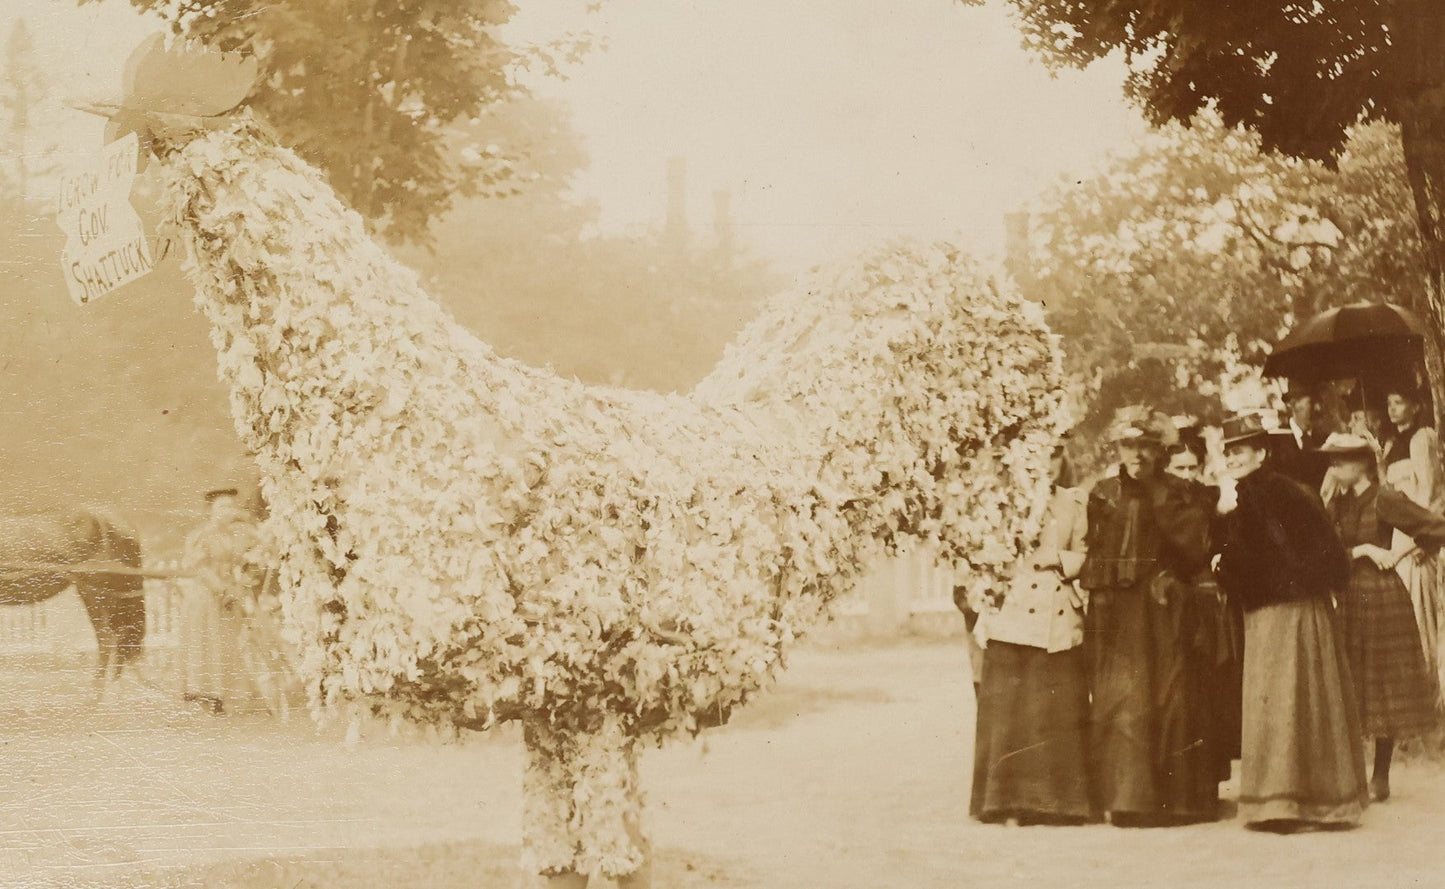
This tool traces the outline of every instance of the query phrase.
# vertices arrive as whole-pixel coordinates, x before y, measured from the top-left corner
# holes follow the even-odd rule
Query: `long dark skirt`
[[[1183,585],[1174,581],[1166,592],[1167,604],[1157,604],[1144,582],[1127,589],[1093,590],[1086,620],[1086,646],[1089,652],[1091,693],[1089,769],[1093,780],[1095,808],[1112,814],[1117,823],[1139,819],[1145,823],[1210,820],[1219,817],[1219,757],[1200,718],[1203,705],[1194,695],[1185,631],[1189,597]]]
[[[991,640],[984,652],[978,706],[975,758],[970,814],[981,821],[998,822],[1013,818],[1058,822],[1094,821],[1085,769],[1088,702],[1085,659],[1081,648],[1052,653],[1036,648]]]
[[[1382,570],[1364,558],[1353,561],[1349,585],[1339,599],[1339,627],[1361,708],[1363,731],[1367,737],[1405,738],[1428,732],[1437,725],[1435,680],[1429,675],[1421,648],[1415,616],[1407,588],[1395,570]]]
[[[1186,665],[1192,717],[1191,731],[1205,739],[1215,765],[1214,775],[1217,781],[1227,781],[1231,774],[1231,761],[1240,757],[1241,744],[1243,644],[1243,617],[1238,605],[1227,600],[1212,579],[1206,575],[1196,579],[1189,587],[1180,630],[1185,641]]]
[[[1300,821],[1342,825],[1357,823],[1368,800],[1359,714],[1347,658],[1338,642],[1334,617],[1327,602],[1314,599],[1269,606],[1245,613],[1243,752],[1239,812],[1248,825],[1279,821]]]

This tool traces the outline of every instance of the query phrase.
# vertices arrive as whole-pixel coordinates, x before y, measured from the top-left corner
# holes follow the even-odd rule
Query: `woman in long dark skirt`
[[[1410,593],[1395,568],[1400,556],[1390,548],[1394,530],[1378,503],[1379,487],[1375,480],[1375,458],[1369,442],[1357,436],[1337,433],[1329,437],[1320,451],[1331,456],[1335,487],[1326,505],[1341,541],[1351,556],[1349,582],[1339,597],[1340,628],[1360,703],[1364,735],[1375,739],[1374,768],[1370,783],[1371,798],[1381,802],[1391,794],[1389,775],[1395,740],[1427,733],[1436,726],[1435,702],[1438,693],[1422,652]]]
[[[1225,422],[1226,471],[1236,480],[1235,505],[1223,524],[1217,574],[1222,588],[1243,607],[1245,632],[1240,813],[1249,828],[1286,832],[1308,827],[1343,828],[1357,824],[1368,801],[1359,713],[1348,660],[1332,606],[1331,595],[1346,588],[1350,563],[1317,496],[1298,483],[1265,467],[1268,435],[1255,415]]]
[[[1120,461],[1118,474],[1096,483],[1087,501],[1088,551],[1080,582],[1090,595],[1085,624],[1085,645],[1090,665],[1090,771],[1097,806],[1116,826],[1153,826],[1213,820],[1219,817],[1217,758],[1195,718],[1199,704],[1189,687],[1181,614],[1187,593],[1186,581],[1207,566],[1210,511],[1184,482],[1162,472],[1164,451],[1176,433],[1170,418],[1134,408],[1115,435]]]
[[[1082,595],[1073,582],[1084,560],[1085,514],[1083,494],[1072,486],[1072,472],[1061,447],[1053,457],[1054,488],[1044,520],[1039,545],[1030,560],[1017,571],[1001,602],[980,617],[980,634],[986,638],[979,688],[974,774],[969,814],[984,822],[1001,822],[1013,818],[1021,824],[1074,824],[1094,820],[1085,765],[1088,700],[1085,663],[1082,651]]]
[[[1201,738],[1206,742],[1199,750],[1212,758],[1214,780],[1221,783],[1231,777],[1232,761],[1239,758],[1242,698],[1243,617],[1239,607],[1225,596],[1207,565],[1192,577],[1180,579],[1180,594],[1172,612],[1184,647],[1179,669],[1188,692],[1182,697],[1191,704],[1185,724],[1188,739]],[[1190,494],[1201,510],[1214,515],[1219,499],[1219,487],[1204,482],[1205,443],[1195,424],[1179,423],[1180,442],[1168,451],[1165,472],[1187,483]],[[1218,533],[1211,527],[1211,542]]]

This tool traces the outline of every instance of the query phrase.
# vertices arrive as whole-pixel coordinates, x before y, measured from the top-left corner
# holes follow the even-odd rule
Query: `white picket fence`
[[[94,633],[79,596],[73,589],[45,602],[27,605],[0,607],[0,655],[21,655],[34,654],[65,655],[96,650]],[[180,636],[180,590],[177,580],[145,580],[147,626],[146,645],[148,659],[156,663],[166,662],[173,658]]]
[[[838,603],[837,613],[843,618],[864,624],[871,635],[887,635],[899,632],[914,616],[951,614],[956,610],[952,599],[953,573],[928,552],[919,552],[908,556],[883,559],[866,575],[852,594]],[[0,656],[33,654],[64,655],[95,651],[95,637],[78,595],[71,590],[49,601],[31,605],[0,607]],[[162,670],[175,663],[180,637],[180,580],[151,580],[145,582],[147,625],[146,662]]]

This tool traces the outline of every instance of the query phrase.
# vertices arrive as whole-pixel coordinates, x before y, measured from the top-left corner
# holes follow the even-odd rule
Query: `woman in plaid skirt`
[[[1445,512],[1445,484],[1439,469],[1441,462],[1440,444],[1435,430],[1422,422],[1421,414],[1429,414],[1427,398],[1411,383],[1398,382],[1383,387],[1389,423],[1380,462],[1383,483],[1401,492],[1415,504],[1438,513]],[[1437,684],[1445,681],[1445,661],[1442,657],[1442,627],[1445,623],[1442,604],[1441,561],[1436,551],[1417,547],[1402,533],[1396,530],[1391,547],[1399,557],[1395,568],[1410,594],[1426,668]]]
[[[1349,582],[1338,598],[1339,626],[1359,699],[1364,735],[1375,738],[1374,770],[1370,783],[1371,798],[1381,802],[1390,796],[1389,773],[1395,739],[1428,732],[1434,725],[1437,690],[1422,653],[1410,594],[1395,569],[1400,556],[1390,549],[1393,530],[1379,509],[1373,449],[1364,438],[1342,433],[1331,434],[1319,451],[1331,457],[1334,483],[1326,508],[1351,559]]]

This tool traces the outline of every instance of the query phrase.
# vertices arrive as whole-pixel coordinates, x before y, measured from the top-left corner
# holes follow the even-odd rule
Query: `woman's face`
[[[1192,481],[1197,480],[1201,469],[1199,458],[1190,450],[1186,449],[1171,455],[1165,468],[1165,472],[1179,478]]]
[[[1132,442],[1118,444],[1118,448],[1121,468],[1129,477],[1136,480],[1153,475],[1158,466],[1159,460],[1159,450],[1155,445]]]
[[[1263,446],[1250,442],[1240,442],[1227,445],[1225,449],[1225,465],[1226,473],[1235,480],[1240,480],[1261,467],[1265,461],[1267,453]]]
[[[1058,483],[1062,477],[1064,462],[1062,453],[1056,452],[1051,456],[1049,466],[1050,478],[1054,483]]]
[[[1369,410],[1357,409],[1352,411],[1348,425],[1348,431],[1364,438],[1379,437],[1381,420],[1378,410]]]
[[[1391,423],[1400,428],[1404,428],[1414,422],[1419,409],[1417,404],[1407,396],[1399,393],[1392,393],[1387,396],[1387,414]]]
[[[1351,411],[1347,427],[1348,431],[1357,435],[1364,436],[1372,431],[1369,427],[1368,417],[1366,413],[1363,409],[1356,409]]]
[[[1333,474],[1337,482],[1346,488],[1353,487],[1366,475],[1366,465],[1363,460],[1356,458],[1337,458],[1332,461]]]

